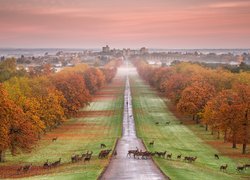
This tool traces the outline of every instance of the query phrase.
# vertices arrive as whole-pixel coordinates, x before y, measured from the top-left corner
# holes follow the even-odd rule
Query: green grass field
[[[36,148],[31,153],[25,154],[21,154],[17,156],[11,156],[10,153],[5,154],[7,162],[0,164],[0,168],[6,166],[13,167],[13,173],[15,173],[18,165],[33,163],[33,167],[31,172],[24,175],[26,179],[96,179],[100,174],[108,162],[108,158],[101,160],[96,157],[100,151],[100,144],[105,143],[108,149],[113,148],[117,138],[121,136],[122,127],[123,103],[124,86],[117,86],[113,83],[102,90],[94,101],[87,107],[81,110],[87,115],[83,117],[75,118],[70,119],[60,127],[50,132],[40,140]],[[82,154],[87,150],[93,151],[93,157],[90,162],[83,162],[71,163],[71,156],[74,154]],[[59,167],[53,168],[50,170],[40,168],[47,159],[52,163],[60,158],[62,158],[62,163]],[[59,136],[56,142],[52,142],[51,138]],[[37,168],[37,172],[32,172]]]
[[[217,150],[208,145],[200,138],[197,135],[193,130],[182,124],[180,122],[168,109],[164,100],[157,95],[156,91],[153,90],[147,85],[136,75],[130,75],[130,81],[132,93],[134,115],[136,123],[137,136],[143,140],[150,151],[166,151],[173,154],[172,160],[167,160],[162,158],[154,157],[155,161],[164,173],[174,180],[181,180],[188,179],[186,180],[225,179],[250,179],[250,168],[244,172],[240,173],[236,172],[236,166],[250,161],[250,160],[245,158],[233,159],[221,155],[219,161],[214,158],[214,153],[220,154]],[[176,158],[177,154],[182,154],[182,156],[198,156],[197,160],[193,163],[188,163]],[[228,168],[226,172],[221,172],[219,169],[222,164],[228,164]],[[149,147],[149,142],[155,139],[155,143],[153,147]],[[165,125],[166,121],[171,121],[170,125]],[[156,125],[155,122],[159,122],[159,125]]]

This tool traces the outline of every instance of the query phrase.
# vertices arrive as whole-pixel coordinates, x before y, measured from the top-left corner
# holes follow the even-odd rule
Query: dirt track
[[[156,166],[151,159],[144,160],[138,159],[134,159],[134,157],[127,157],[128,150],[135,150],[137,146],[139,149],[146,150],[141,140],[136,137],[136,133],[135,128],[132,107],[132,102],[130,92],[129,80],[127,77],[124,99],[124,103],[123,126],[123,133],[122,137],[118,142],[116,150],[117,150],[117,156],[112,159],[108,167],[100,179],[110,180],[113,179],[139,179],[144,180],[151,179],[149,180],[162,179],[168,179]]]

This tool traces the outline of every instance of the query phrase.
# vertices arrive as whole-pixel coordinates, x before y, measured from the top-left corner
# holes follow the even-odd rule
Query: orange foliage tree
[[[29,151],[32,147],[34,144],[36,140],[36,135],[35,130],[32,124],[28,121],[26,116],[22,109],[17,106],[14,102],[7,98],[8,96],[7,92],[4,89],[2,85],[0,85],[0,120],[1,124],[0,129],[0,162],[4,161],[4,155],[6,151],[6,150],[10,150],[12,154],[16,154],[20,151]]]

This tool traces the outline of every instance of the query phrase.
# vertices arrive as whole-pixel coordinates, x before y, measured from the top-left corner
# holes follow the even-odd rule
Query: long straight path
[[[128,150],[135,150],[137,146],[139,149],[146,150],[141,140],[136,137],[136,133],[133,115],[132,103],[132,99],[130,89],[129,80],[128,75],[126,81],[126,86],[124,96],[124,102],[123,125],[123,131],[122,138],[118,141],[116,149],[117,153],[117,157],[113,157],[108,167],[100,179],[111,180],[129,179],[130,180],[136,179],[137,180],[155,180],[168,179],[156,166],[151,159],[143,160],[134,159],[133,157],[127,157]]]

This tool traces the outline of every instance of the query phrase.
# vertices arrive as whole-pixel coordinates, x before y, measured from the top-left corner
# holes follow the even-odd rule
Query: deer
[[[245,168],[249,168],[250,166],[250,164],[245,164],[245,166],[244,164]]]
[[[219,158],[218,154],[214,154],[214,156],[216,159],[220,159]]]
[[[73,155],[71,158],[72,163],[79,161],[80,158],[79,155]]]
[[[239,172],[244,170],[246,168],[244,164],[243,166],[237,166],[236,170]]]
[[[226,164],[227,165],[222,165],[220,166],[220,170],[225,171],[227,169],[228,165]]]
[[[150,142],[149,145],[152,146],[154,145],[154,140]]]
[[[54,167],[55,167],[59,165],[60,165],[61,161],[61,158],[58,159],[60,160],[53,162],[55,163],[50,164]]]
[[[156,152],[158,151],[154,152],[159,156],[157,157],[161,157],[162,156],[164,158],[166,154],[167,151],[161,152]]]
[[[47,160],[43,165],[44,170],[45,169],[50,167],[50,163],[49,165],[48,158]]]
[[[177,159],[181,159],[181,155],[182,156],[180,153],[177,157]]]
[[[56,141],[58,138],[59,137],[54,137],[53,139],[52,137],[52,142]]]
[[[32,166],[32,162],[30,165],[26,165],[23,167],[23,171],[26,172],[30,170]]]
[[[24,166],[22,166],[17,169],[17,173],[21,173],[19,172],[23,171]]]
[[[131,157],[131,154],[133,154],[139,151],[139,150],[136,146],[136,150],[128,150],[127,156]]]
[[[105,148],[107,146],[105,144],[101,143],[100,146],[101,148]]]
[[[170,121],[168,121],[167,120],[166,125],[169,125],[170,123]]]
[[[171,159],[172,155],[172,152],[171,154],[167,154],[167,159]]]
[[[89,162],[91,159],[93,153],[92,150],[90,154],[87,153],[87,154],[84,159],[84,162],[87,161]]]
[[[198,157],[190,157],[189,162],[194,162],[197,158]]]

